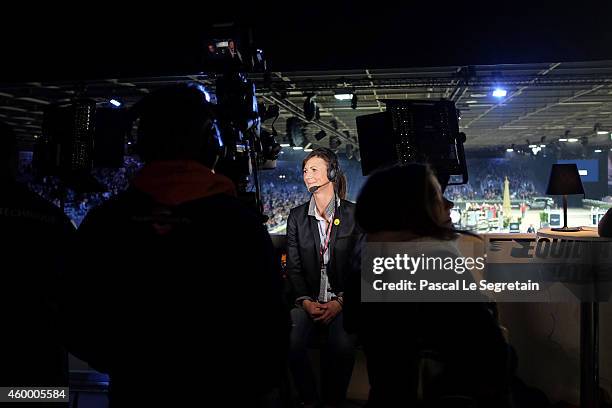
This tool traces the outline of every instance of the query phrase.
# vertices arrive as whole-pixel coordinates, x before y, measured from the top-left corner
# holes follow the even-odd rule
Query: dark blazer
[[[308,215],[309,201],[290,211],[287,223],[287,274],[292,287],[295,299],[306,296],[316,299],[319,293],[320,277],[320,240],[316,218]],[[327,271],[332,289],[337,294],[341,294],[344,290],[344,283],[350,267],[350,259],[360,234],[354,220],[355,204],[345,200],[342,199],[333,219],[339,219],[339,225],[332,225],[329,247],[331,251],[331,255],[328,265]]]

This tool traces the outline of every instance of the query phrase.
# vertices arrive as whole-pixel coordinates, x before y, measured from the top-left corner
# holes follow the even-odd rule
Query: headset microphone
[[[309,188],[308,189],[309,193],[314,193],[319,189],[330,183],[332,181],[328,181],[322,185],[318,186],[313,186]]]

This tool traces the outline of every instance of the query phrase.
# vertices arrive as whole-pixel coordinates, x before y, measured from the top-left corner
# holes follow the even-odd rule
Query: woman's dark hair
[[[404,166],[396,166],[381,170],[371,175],[364,185],[357,200],[355,216],[357,222],[365,232],[398,231],[407,230],[419,236],[424,236],[447,240],[455,239],[459,231],[440,225],[436,220],[433,212],[436,205],[444,205],[437,202],[437,192],[433,181],[435,176],[427,165],[419,164],[409,164]]]
[[[307,163],[311,158],[318,157],[325,161],[328,169],[327,173],[329,178],[330,169],[335,169],[336,176],[333,182],[334,188],[338,197],[341,199],[346,199],[347,191],[347,180],[345,174],[340,169],[338,159],[336,155],[332,150],[325,148],[317,148],[308,154],[304,159],[302,163],[302,171],[303,171]]]

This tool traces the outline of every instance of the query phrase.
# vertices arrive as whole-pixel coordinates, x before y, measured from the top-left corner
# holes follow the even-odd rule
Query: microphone
[[[332,181],[328,181],[322,185],[318,186],[312,186],[309,188],[308,189],[309,193],[314,193],[319,189],[330,183]]]

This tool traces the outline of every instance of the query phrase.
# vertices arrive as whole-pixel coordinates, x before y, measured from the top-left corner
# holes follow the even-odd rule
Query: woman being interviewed
[[[291,210],[287,222],[287,272],[295,297],[295,307],[291,310],[292,328],[290,340],[290,367],[298,393],[305,406],[313,406],[321,402],[328,406],[338,406],[344,401],[353,369],[355,350],[355,337],[347,334],[343,326],[343,306],[344,280],[350,266],[350,258],[359,237],[353,219],[355,205],[344,199],[346,194],[346,180],[339,168],[338,160],[334,152],[320,147],[308,154],[302,163],[303,179],[307,189],[312,195],[309,201]],[[307,348],[312,339],[322,332],[328,337],[321,352],[321,383],[322,396],[318,395],[314,374],[308,358]]]
[[[448,396],[461,396],[470,400],[477,406],[503,407],[507,397],[508,371],[507,367],[508,347],[494,317],[485,303],[415,303],[366,303],[361,301],[360,250],[365,251],[365,242],[412,242],[415,247],[434,244],[437,252],[453,257],[461,257],[455,242],[461,232],[453,229],[449,214],[453,204],[443,197],[439,182],[428,166],[419,163],[385,169],[371,175],[361,190],[356,206],[356,220],[365,235],[357,250],[350,276],[347,280],[344,324],[348,331],[357,333],[366,354],[370,386],[369,407],[413,406],[421,398],[437,406]],[[445,367],[435,379],[424,385],[418,370],[425,354]],[[447,402],[450,406],[458,406],[457,401]]]

